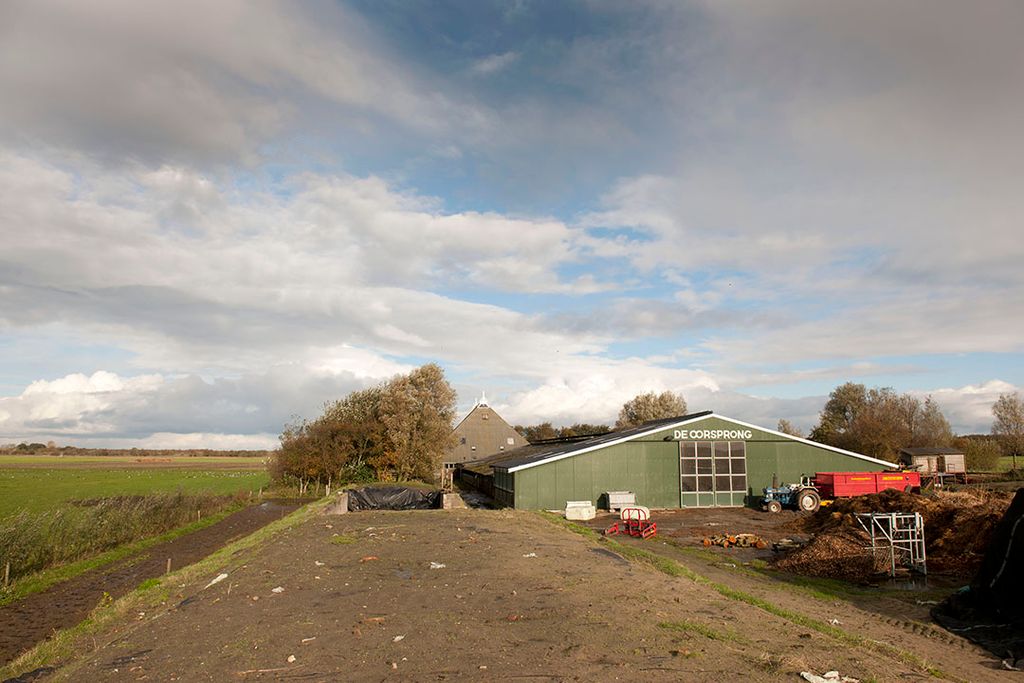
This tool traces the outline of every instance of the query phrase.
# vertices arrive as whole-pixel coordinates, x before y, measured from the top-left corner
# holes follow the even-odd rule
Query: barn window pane
[[[682,476],[681,479],[681,492],[696,492],[696,476]]]
[[[697,450],[697,458],[710,458],[712,455],[712,442],[697,442],[696,446]]]
[[[715,458],[714,462],[715,472],[717,474],[729,474],[729,458]]]
[[[713,473],[712,466],[712,461],[709,457],[708,459],[698,459],[695,461],[697,466],[697,470],[698,474],[705,474],[709,475]]]
[[[682,474],[696,474],[696,461],[691,458],[684,458],[681,462]]]
[[[698,476],[698,491],[703,492],[713,492],[713,476]]]
[[[715,477],[715,485],[717,491],[730,491],[730,477],[727,475],[720,475]]]
[[[731,476],[732,484],[732,490],[738,492],[746,492],[746,481],[744,476]]]

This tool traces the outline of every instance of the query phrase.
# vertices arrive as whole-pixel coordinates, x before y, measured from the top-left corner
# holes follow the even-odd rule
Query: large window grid
[[[745,443],[740,441],[726,442],[680,441],[681,493],[732,493],[743,494],[747,493],[746,473]]]

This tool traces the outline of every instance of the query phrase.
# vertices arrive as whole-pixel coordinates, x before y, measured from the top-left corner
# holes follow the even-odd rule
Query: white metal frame
[[[861,527],[869,534],[871,541],[870,549],[873,556],[877,556],[877,552],[882,551],[888,554],[890,565],[890,576],[896,576],[896,567],[905,565],[927,576],[924,525],[922,515],[916,513],[857,513],[856,518]]]

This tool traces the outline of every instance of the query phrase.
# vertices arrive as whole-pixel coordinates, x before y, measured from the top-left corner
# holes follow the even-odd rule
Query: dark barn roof
[[[650,421],[633,428],[594,436],[587,438],[571,437],[567,439],[553,439],[533,444],[466,464],[467,468],[486,473],[486,468],[491,468],[507,470],[577,452],[599,448],[616,442],[625,441],[649,433],[657,432],[671,425],[712,414],[711,410],[696,413]]]
[[[900,450],[900,454],[906,454],[912,456],[947,455],[954,455],[965,454],[962,449],[943,447],[914,447],[912,448],[904,448]]]

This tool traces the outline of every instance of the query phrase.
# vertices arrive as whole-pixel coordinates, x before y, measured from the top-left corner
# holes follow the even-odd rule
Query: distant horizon
[[[483,391],[510,424],[612,422],[623,401],[646,391],[683,393],[689,403],[769,427],[783,417],[805,432],[815,423],[830,391],[847,380],[935,399],[957,433],[986,434],[996,397],[1024,388],[1024,243],[1020,240],[1024,173],[1023,4],[897,3],[638,3],[500,0],[406,3],[139,3],[121,0],[75,3],[42,0],[0,6],[0,227],[0,442],[73,441],[83,447],[267,449],[294,416],[315,417],[325,403],[431,361],[442,365],[465,414]]]

